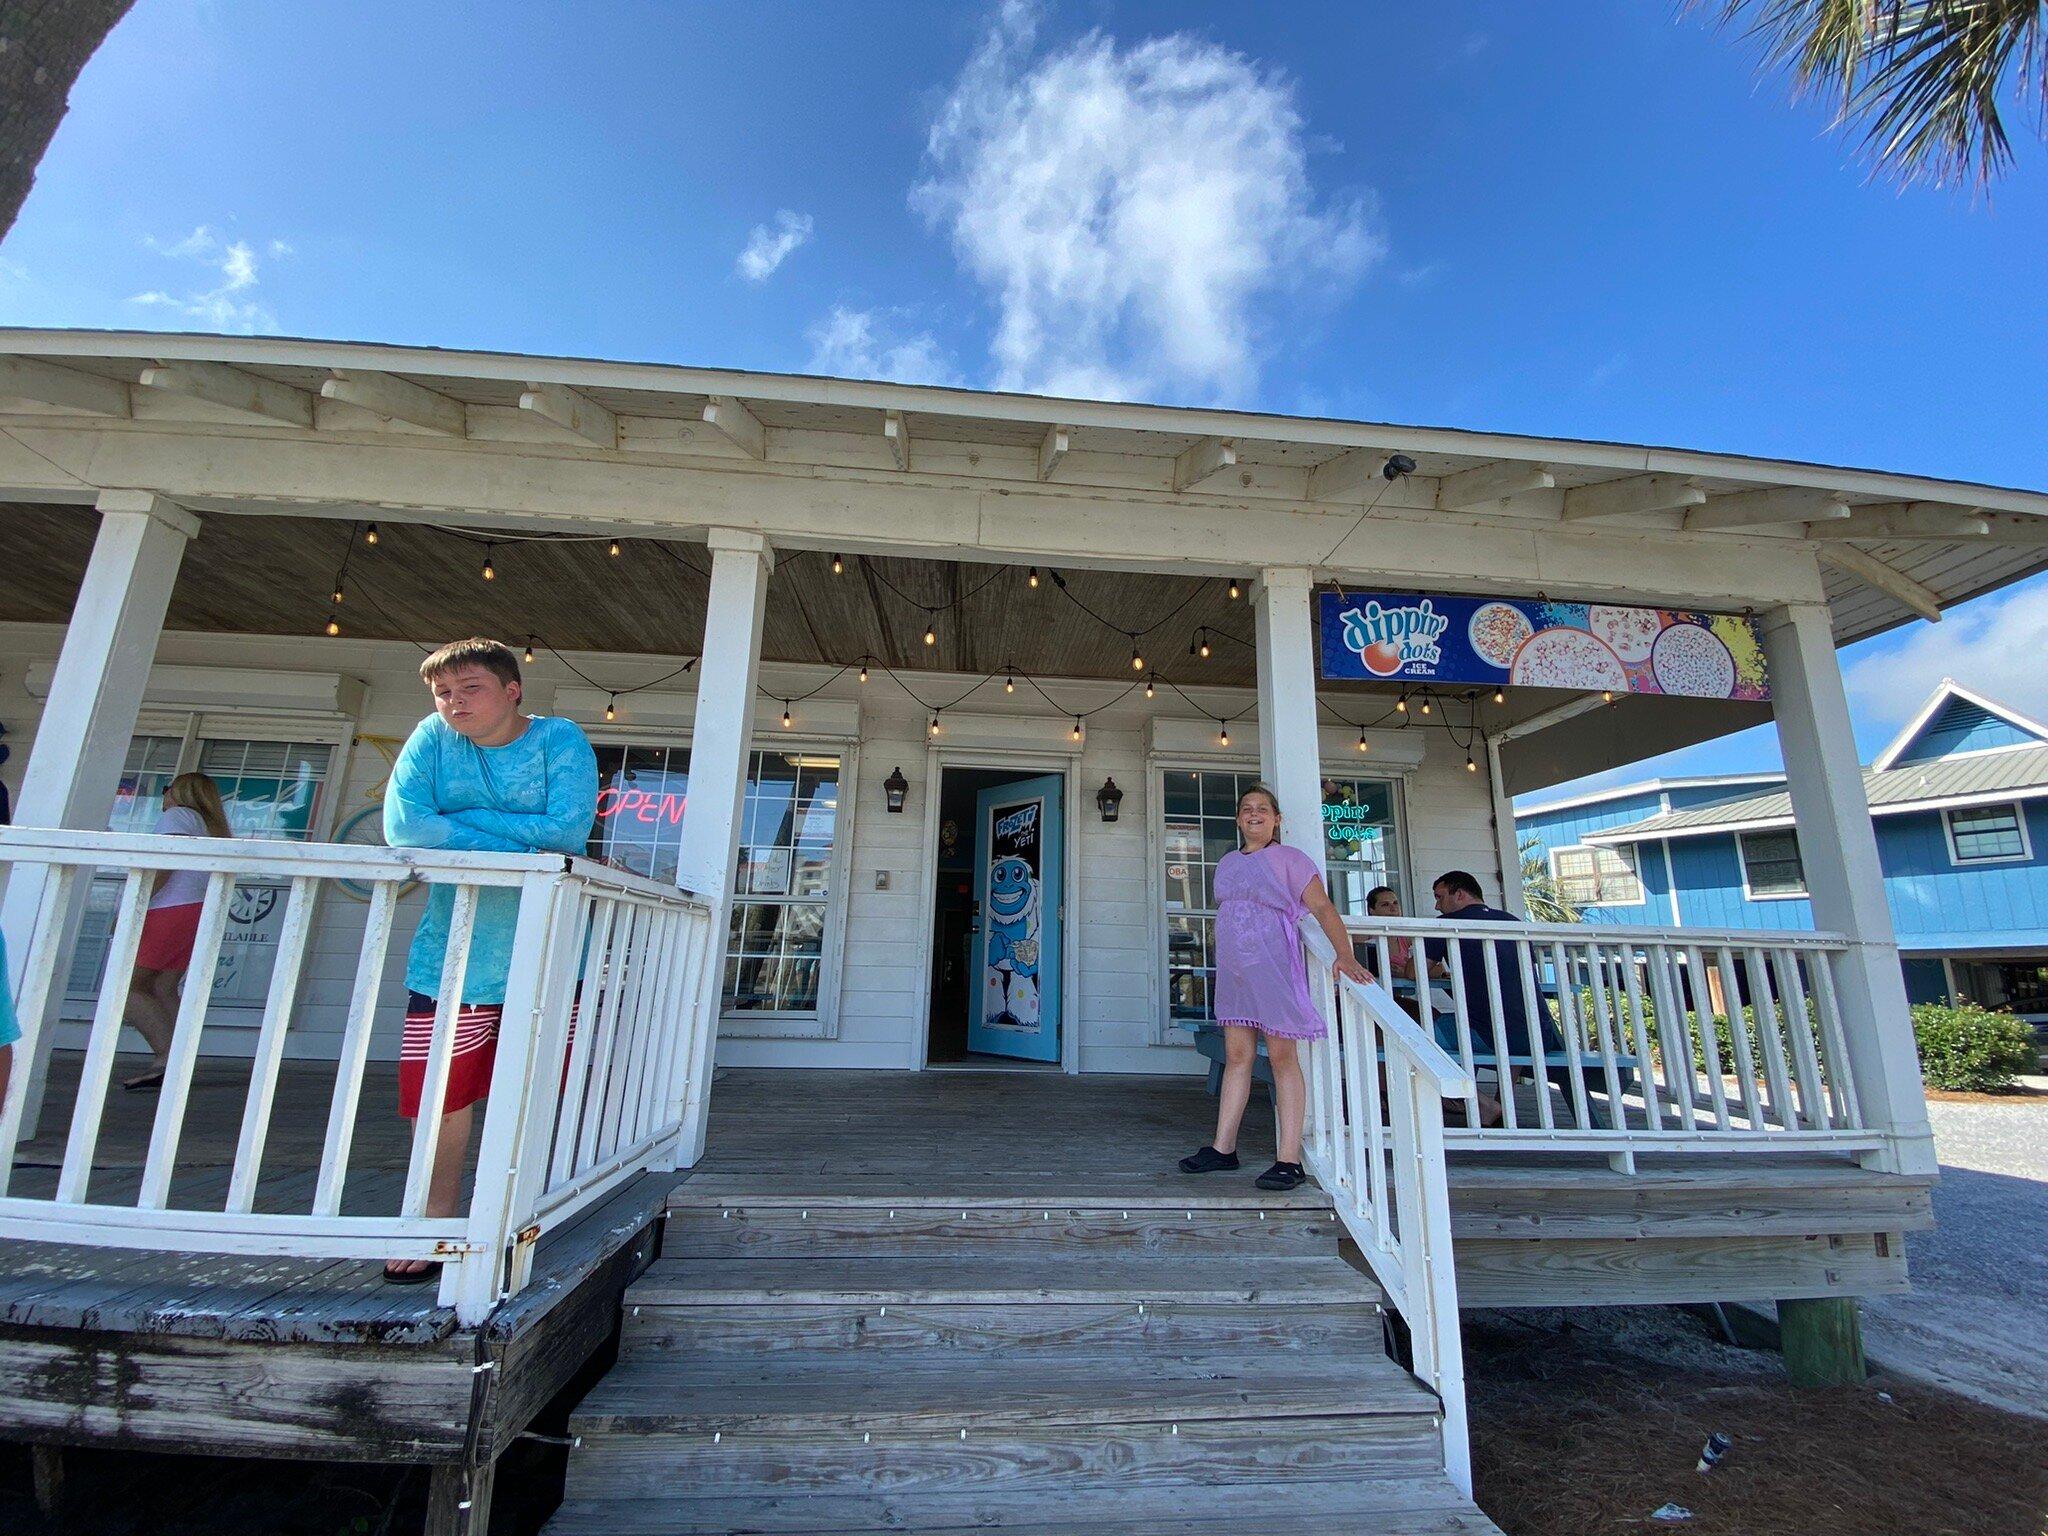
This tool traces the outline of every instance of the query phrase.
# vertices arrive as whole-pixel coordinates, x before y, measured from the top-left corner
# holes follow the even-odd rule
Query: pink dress
[[[1310,857],[1298,849],[1275,842],[1254,853],[1233,850],[1220,861],[1214,878],[1217,902],[1215,1018],[1219,1023],[1249,1025],[1268,1035],[1297,1039],[1321,1039],[1325,1033],[1324,1021],[1310,999],[1298,921],[1308,912],[1300,894],[1321,871]]]

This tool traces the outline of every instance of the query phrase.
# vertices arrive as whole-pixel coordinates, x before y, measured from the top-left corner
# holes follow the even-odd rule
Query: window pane
[[[1803,895],[1806,890],[1795,834],[1788,832],[1742,833],[1741,842],[1743,861],[1748,874],[1750,891],[1754,895]]]
[[[1395,846],[1393,785],[1389,781],[1348,777],[1324,779],[1322,807],[1326,884],[1341,914],[1351,917],[1367,916],[1366,899],[1373,887],[1384,885],[1400,890],[1400,866]]]
[[[2025,842],[2016,806],[2005,805],[1949,811],[1949,816],[1957,860],[1962,862],[2019,858],[2025,855]]]
[[[182,741],[172,736],[137,736],[131,739],[108,825],[110,831],[150,833],[162,809],[160,797],[174,775]]]
[[[1198,816],[1200,809],[1200,791],[1198,777],[1194,772],[1168,770],[1163,775],[1163,812],[1169,819]]]

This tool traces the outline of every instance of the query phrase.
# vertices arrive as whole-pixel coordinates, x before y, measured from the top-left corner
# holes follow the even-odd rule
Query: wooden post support
[[[38,1442],[31,1445],[33,1492],[37,1509],[46,1520],[56,1521],[61,1517],[64,1488],[63,1446]]]
[[[1852,1297],[1781,1299],[1777,1304],[1782,1349],[1790,1381],[1799,1388],[1859,1384],[1867,1378],[1867,1368],[1861,1340],[1858,1301]]]
[[[465,1494],[464,1466],[460,1463],[438,1464],[431,1467],[428,1506],[423,1527],[424,1536],[483,1536],[490,1530],[490,1513],[496,1465],[495,1461],[486,1461],[469,1469]]]

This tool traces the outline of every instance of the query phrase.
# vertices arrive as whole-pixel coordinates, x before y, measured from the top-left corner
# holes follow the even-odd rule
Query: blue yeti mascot
[[[1012,980],[1035,978],[1039,967],[1040,887],[1027,862],[1019,857],[1003,857],[990,867],[988,893],[989,925],[985,967],[1003,975],[1003,1008],[987,1021],[997,1025],[1020,1026],[1027,1024],[1010,1010]]]

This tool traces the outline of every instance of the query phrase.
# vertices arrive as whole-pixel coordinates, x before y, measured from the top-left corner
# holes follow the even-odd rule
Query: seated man
[[[1546,1011],[1538,1013],[1540,1047],[1532,1049],[1519,949],[1510,939],[1491,941],[1500,998],[1500,1035],[1510,1056],[1537,1057],[1564,1050],[1564,1041]],[[1475,1058],[1493,1057],[1496,1053],[1492,1000],[1488,989],[1484,941],[1466,940],[1459,944],[1460,969]],[[1439,876],[1431,888],[1439,917],[1464,922],[1516,922],[1514,914],[1485,904],[1477,879],[1467,871],[1453,870]],[[1428,939],[1424,948],[1431,976],[1450,978],[1448,940]],[[1498,1123],[1499,1105],[1481,1098],[1482,1121],[1488,1126]],[[1444,1040],[1451,1027],[1447,1024],[1439,1028],[1439,1040],[1454,1057],[1458,1052],[1456,1039]],[[1508,1062],[1496,1063],[1502,1082],[1510,1080]]]
[[[393,770],[384,799],[385,840],[392,846],[474,851],[583,853],[595,817],[598,780],[594,751],[581,728],[567,719],[525,715],[519,662],[511,649],[496,641],[476,638],[450,643],[423,660],[420,671],[436,710],[415,728]],[[479,892],[425,1214],[445,1217],[456,1213],[474,1106],[489,1090],[519,905],[518,890],[499,886]],[[409,994],[399,1072],[400,1113],[409,1119],[419,1115],[455,895],[451,884],[435,884],[411,945],[406,973]],[[385,1278],[401,1285],[429,1280],[441,1266],[421,1260],[390,1260]]]

